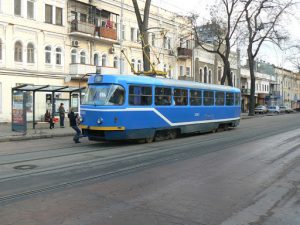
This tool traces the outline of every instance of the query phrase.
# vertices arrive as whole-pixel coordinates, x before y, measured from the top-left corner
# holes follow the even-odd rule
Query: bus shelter
[[[56,102],[55,95],[57,93],[69,93],[69,108],[71,108],[71,98],[74,93],[80,95],[82,91],[85,87],[58,86],[48,85],[35,85],[23,84],[25,85],[20,85],[12,88],[12,129],[18,131],[18,130],[14,128],[14,122],[18,123],[18,121],[24,122],[23,123],[26,131],[27,122],[26,117],[26,112],[24,112],[25,108],[26,101],[25,97],[24,97],[26,93],[31,92],[32,94],[32,111],[33,129],[35,129],[36,122],[36,118],[35,111],[36,113],[35,104],[35,98],[36,92],[46,92],[51,93],[51,97],[50,99],[52,106],[52,115],[55,115],[55,100]],[[21,113],[17,111],[21,109]],[[14,118],[14,115],[16,115],[16,118]],[[16,127],[18,128],[18,126],[15,126]],[[78,104],[80,104],[79,101]]]

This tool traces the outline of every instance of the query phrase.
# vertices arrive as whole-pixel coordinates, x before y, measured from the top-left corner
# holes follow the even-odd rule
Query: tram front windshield
[[[123,105],[124,101],[124,94],[125,92],[123,87],[119,85],[106,84],[108,85],[102,84],[104,85],[89,85],[83,100],[82,105],[94,105],[98,106],[111,105]]]

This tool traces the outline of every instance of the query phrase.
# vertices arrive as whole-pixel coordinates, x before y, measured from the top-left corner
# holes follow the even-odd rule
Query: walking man
[[[60,127],[63,128],[64,128],[64,124],[65,114],[65,110],[64,105],[65,104],[61,103],[58,112],[59,110],[60,123]]]
[[[74,109],[71,109],[71,111],[68,115],[68,117],[70,121],[70,125],[76,132],[73,138],[74,142],[76,143],[80,143],[79,139],[80,137],[81,132],[78,126],[79,122],[79,115],[74,113]]]

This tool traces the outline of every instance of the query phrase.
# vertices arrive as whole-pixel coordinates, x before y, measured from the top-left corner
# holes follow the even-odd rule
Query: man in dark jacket
[[[75,143],[80,143],[79,139],[80,137],[81,132],[78,126],[79,116],[78,114],[75,114],[73,109],[71,109],[71,111],[68,115],[68,117],[70,121],[70,125],[76,132],[76,134],[75,134],[73,139]]]
[[[64,124],[65,114],[65,110],[64,105],[65,104],[61,103],[59,109],[58,108],[60,120],[60,127],[63,128],[64,128]]]

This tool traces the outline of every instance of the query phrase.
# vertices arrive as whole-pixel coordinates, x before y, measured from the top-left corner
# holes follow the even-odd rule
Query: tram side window
[[[187,90],[185,89],[174,89],[174,99],[175,105],[179,105],[184,106],[182,105],[187,105]]]
[[[129,104],[132,105],[151,105],[152,103],[152,87],[142,86],[138,86],[130,85],[129,88]]]
[[[240,105],[240,93],[235,93],[235,105]]]
[[[230,106],[234,105],[234,93],[226,93],[226,105]]]
[[[171,105],[172,102],[171,97],[171,88],[157,87],[155,89],[155,105]]]
[[[194,105],[192,106],[198,105],[202,105],[202,93],[201,91],[191,90],[190,91],[190,105]]]
[[[222,92],[217,91],[215,94],[215,105],[219,106],[223,106],[225,102],[225,94],[226,93]]]
[[[214,105],[214,92],[212,91],[204,91],[203,95],[204,97],[204,104],[205,106],[209,106]]]

